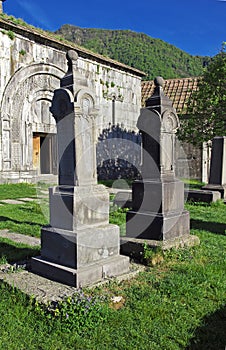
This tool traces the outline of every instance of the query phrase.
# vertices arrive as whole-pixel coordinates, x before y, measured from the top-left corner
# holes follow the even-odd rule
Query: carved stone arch
[[[175,113],[171,110],[165,110],[162,116],[162,131],[165,132],[175,133],[177,130],[179,126],[179,119],[176,113]]]
[[[32,132],[56,132],[54,119],[49,111],[49,107],[51,103],[53,92],[60,84],[60,80],[64,74],[64,71],[58,67],[48,64],[39,63],[30,65],[19,69],[10,79],[5,88],[1,102],[0,115],[0,140],[2,152],[0,156],[1,161],[0,166],[0,170],[7,171],[31,170],[32,166],[31,152],[28,148],[32,148]],[[41,116],[47,119],[43,121]]]
[[[51,132],[56,132],[56,123],[54,118],[51,112],[50,114],[49,108],[52,102],[53,95],[53,91],[49,90],[39,90],[30,95],[29,101],[30,105],[29,113],[30,113],[33,125],[33,129],[35,129],[34,123],[35,124],[36,123],[40,125],[44,124],[42,125],[49,124],[49,128],[53,131]],[[46,104],[46,110],[46,111],[41,110],[44,113],[38,114],[35,111],[35,107],[39,104],[43,105],[43,103]],[[41,106],[44,108],[45,106]]]
[[[156,132],[156,130],[160,130],[161,126],[161,117],[160,113],[156,110],[154,109],[150,110],[147,108],[142,108],[141,111],[141,113],[138,119],[137,126],[138,129],[143,133],[147,134],[152,137]]]
[[[75,98],[75,102],[78,102],[76,103],[81,104],[81,100],[86,96],[92,100],[94,107],[95,105],[95,101],[94,92],[92,90],[88,89],[80,89],[76,94]]]
[[[79,107],[81,114],[86,117],[96,115],[97,110],[95,102],[95,97],[93,91],[89,89],[80,89],[76,94],[75,99],[75,103],[76,101],[75,107]]]

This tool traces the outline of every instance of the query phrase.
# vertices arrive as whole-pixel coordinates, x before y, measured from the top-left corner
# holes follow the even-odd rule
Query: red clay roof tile
[[[165,80],[164,84],[163,89],[166,95],[172,100],[174,108],[175,108],[178,114],[181,114],[186,112],[186,103],[190,95],[192,90],[196,90],[197,88],[198,81],[200,78],[195,77],[193,78],[189,78],[171,79]],[[142,106],[144,107],[145,106],[145,102],[152,94],[154,90],[154,81],[143,81],[142,84]]]

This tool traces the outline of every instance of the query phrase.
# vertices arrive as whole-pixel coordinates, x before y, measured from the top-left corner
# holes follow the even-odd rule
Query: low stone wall
[[[134,131],[128,130],[122,126],[118,125],[114,126],[110,124],[108,128],[104,129],[98,139],[97,148],[97,171],[99,180],[106,180],[110,179],[114,180],[119,178],[126,179],[140,179],[142,138],[140,134]],[[176,142],[176,157],[175,162],[176,176],[179,178],[190,178],[200,180],[202,179],[202,149],[187,143],[181,143],[178,139]]]

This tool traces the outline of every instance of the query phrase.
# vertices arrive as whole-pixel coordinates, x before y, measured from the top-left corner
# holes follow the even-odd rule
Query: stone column
[[[96,140],[95,121],[99,111],[96,105],[94,92],[88,88],[88,82],[79,72],[77,68],[78,54],[71,50],[67,53],[68,69],[66,74],[61,80],[61,88],[55,90],[52,103],[51,110],[56,121],[58,138],[59,185],[50,189],[50,226],[42,228],[41,235],[41,257],[31,259],[33,271],[52,279],[77,287],[83,286],[97,282],[106,277],[115,276],[129,271],[129,258],[119,255],[119,226],[109,224],[109,194],[103,185],[97,185],[96,164],[96,155],[95,144]]]
[[[163,92],[163,85],[164,81],[161,77],[155,78],[155,88],[154,93],[146,102],[146,108],[141,109],[141,113],[138,120],[137,126],[142,134],[143,151],[142,158],[142,180],[133,182],[132,193],[132,210],[127,212],[126,223],[126,238],[122,241],[128,243],[135,239],[139,244],[139,240],[158,241],[168,242],[182,239],[183,242],[190,240],[190,226],[189,213],[184,208],[184,183],[175,178],[175,162],[174,158],[175,150],[175,135],[176,131],[179,126],[179,120],[170,100]],[[123,243],[122,251],[128,253],[129,251]]]
[[[213,139],[212,146],[211,160],[210,167],[210,174],[208,184],[202,188],[205,190],[217,191],[221,193],[221,198],[222,198],[226,200],[226,136],[221,136],[223,137],[216,137]]]

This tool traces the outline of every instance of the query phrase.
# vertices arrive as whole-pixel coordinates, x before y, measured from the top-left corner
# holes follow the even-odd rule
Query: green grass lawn
[[[62,303],[46,308],[27,297],[22,293],[0,281],[0,349],[40,350],[51,349],[68,350],[72,349],[93,350],[137,349],[154,350],[225,350],[226,340],[226,257],[226,206],[221,201],[210,205],[199,203],[187,203],[186,208],[190,211],[191,221],[191,233],[197,235],[201,242],[199,246],[177,250],[173,249],[163,254],[163,261],[153,267],[149,267],[133,279],[119,283],[113,281],[104,286],[89,290],[84,290],[85,296],[77,296],[74,301],[69,298]],[[24,221],[33,228],[36,225],[40,226],[46,222],[46,218],[38,208],[34,208],[30,202],[23,206],[24,214],[18,217],[18,210],[11,209],[10,221]],[[124,225],[125,211],[119,211],[116,216],[113,211],[110,216],[112,222]],[[110,296],[123,296],[123,302],[118,309],[111,306]],[[19,250],[23,254],[24,245],[15,248],[15,256]],[[0,206],[0,216],[7,216],[4,208]],[[10,245],[9,241],[0,239],[0,247],[3,243]],[[3,246],[0,255],[5,251]],[[26,250],[25,255],[30,255]]]
[[[15,199],[29,197],[34,197],[35,199],[37,192],[37,187],[31,184],[21,183],[19,184],[1,184],[0,187],[0,201],[4,199]]]

